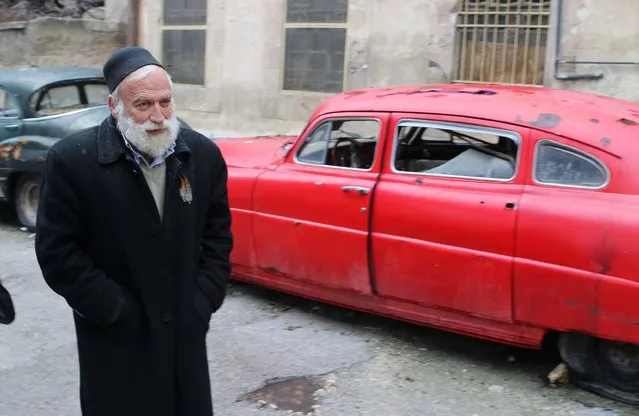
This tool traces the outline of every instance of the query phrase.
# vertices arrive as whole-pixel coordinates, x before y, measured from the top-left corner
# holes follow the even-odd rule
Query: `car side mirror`
[[[0,324],[4,324],[7,325],[13,322],[15,318],[15,311],[13,303],[10,295],[8,291],[0,284]]]

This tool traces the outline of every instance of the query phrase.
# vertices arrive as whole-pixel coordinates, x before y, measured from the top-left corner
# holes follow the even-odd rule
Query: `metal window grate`
[[[458,14],[456,28],[456,68],[454,81],[476,83],[482,82],[512,84],[543,85],[546,48],[551,10],[551,0],[458,0]]]
[[[285,47],[283,51],[283,69],[281,83],[283,90],[325,93],[337,93],[344,89],[346,73],[345,68],[347,22],[348,8],[348,0],[287,0],[286,5],[286,13],[287,19],[284,26]]]

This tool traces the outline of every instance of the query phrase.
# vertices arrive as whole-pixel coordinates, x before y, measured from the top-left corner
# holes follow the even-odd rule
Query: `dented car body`
[[[322,102],[299,136],[216,139],[229,166],[229,193],[236,245],[232,255],[235,279],[326,302],[472,336],[528,348],[540,348],[549,340],[555,341],[575,383],[603,395],[634,404],[639,403],[639,247],[634,241],[639,229],[639,104],[621,100],[571,91],[528,87],[447,84],[364,89],[344,92]]]

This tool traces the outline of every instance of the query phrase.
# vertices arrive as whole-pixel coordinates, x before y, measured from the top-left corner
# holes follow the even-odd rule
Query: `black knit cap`
[[[147,65],[155,65],[164,68],[153,56],[148,50],[140,47],[125,47],[116,50],[106,62],[103,68],[103,74],[110,92],[113,92],[123,79],[130,74],[141,67]]]

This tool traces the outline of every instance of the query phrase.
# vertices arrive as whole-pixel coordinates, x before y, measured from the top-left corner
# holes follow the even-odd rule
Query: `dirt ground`
[[[549,387],[544,377],[558,363],[553,353],[518,349],[337,308],[245,285],[234,284],[224,305],[212,320],[208,341],[215,416],[299,415],[348,416],[627,416],[639,414],[637,409],[606,400],[568,385]],[[0,374],[1,386],[0,415],[57,416],[79,416],[77,356],[71,312],[65,302],[46,286],[39,271],[33,249],[33,235],[21,231],[9,207],[0,206],[0,278],[14,297],[18,318],[10,326],[0,326]]]

